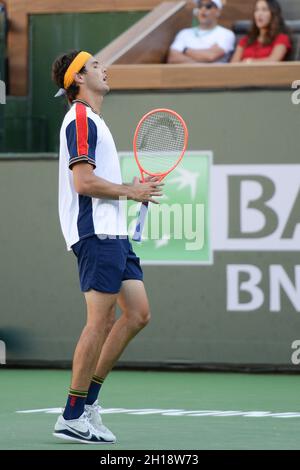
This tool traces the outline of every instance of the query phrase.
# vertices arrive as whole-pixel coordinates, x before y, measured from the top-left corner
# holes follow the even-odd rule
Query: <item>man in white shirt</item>
[[[90,444],[110,444],[116,442],[114,434],[102,424],[97,400],[104,380],[131,339],[149,322],[150,316],[147,296],[143,282],[143,275],[139,259],[135,254],[128,239],[124,203],[124,197],[141,202],[146,201],[157,202],[152,198],[161,195],[161,185],[156,178],[148,178],[145,183],[140,183],[137,177],[132,184],[123,184],[118,156],[113,138],[100,113],[104,96],[109,90],[106,71],[92,55],[84,51],[73,51],[59,57],[53,64],[53,77],[60,89],[56,96],[65,94],[71,106],[64,119],[60,130],[59,181],[59,212],[61,226],[68,250],[72,250],[77,259],[81,289],[85,297],[87,309],[87,321],[76,347],[73,361],[71,386],[63,413],[56,422],[53,436],[65,440]],[[121,317],[115,321],[115,309],[117,301],[122,311]]]
[[[198,27],[184,29],[177,34],[174,41],[171,45],[168,57],[168,63],[205,63],[228,62],[235,46],[235,37],[233,32],[219,25],[218,22],[223,5],[222,0],[197,0],[197,16],[199,23]]]

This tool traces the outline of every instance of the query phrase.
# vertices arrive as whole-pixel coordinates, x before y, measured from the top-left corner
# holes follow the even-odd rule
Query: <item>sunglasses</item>
[[[207,8],[205,9],[209,10],[213,8],[217,6],[212,2],[210,3],[205,3],[207,4],[199,2],[198,4],[198,8],[200,9],[203,8]]]

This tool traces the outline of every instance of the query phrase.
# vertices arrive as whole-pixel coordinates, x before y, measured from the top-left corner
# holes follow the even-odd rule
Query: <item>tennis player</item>
[[[122,184],[119,160],[113,138],[100,113],[103,99],[109,91],[106,71],[92,55],[83,51],[73,51],[57,58],[53,65],[52,74],[54,80],[60,89],[56,96],[65,95],[70,105],[70,109],[65,116],[60,131],[59,176],[59,213],[61,226],[68,250],[72,250],[77,258],[81,290],[84,294],[87,308],[87,321],[74,352],[71,385],[64,412],[57,420],[53,436],[70,441],[99,444],[116,443],[116,437],[102,422],[98,400],[99,393],[105,379],[131,339],[148,324],[150,318],[149,305],[143,282],[143,275],[139,259],[135,254],[128,239],[124,199],[157,202],[154,198],[161,195],[162,185],[157,178],[150,178],[143,184],[136,177],[132,184]],[[118,302],[122,313],[119,319],[115,320],[115,309]]]

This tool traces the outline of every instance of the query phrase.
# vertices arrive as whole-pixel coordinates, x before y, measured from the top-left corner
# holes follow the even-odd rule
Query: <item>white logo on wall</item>
[[[295,350],[292,355],[291,358],[291,362],[295,365],[299,365],[300,363],[300,340],[296,340],[292,342],[291,348]]]
[[[267,302],[267,307],[270,312],[280,312],[282,308],[282,293],[284,292],[289,299],[295,311],[300,312],[300,266],[295,266],[294,271],[294,277],[295,279],[294,284],[281,265],[273,265],[269,266],[268,278],[269,280],[269,298],[266,298],[266,295],[260,285],[262,278],[262,272],[256,265],[227,265],[227,310],[232,311],[247,312],[256,310],[260,308]],[[248,302],[241,302],[241,293],[246,293],[249,299]],[[242,277],[246,277],[246,280],[242,280]]]
[[[212,243],[214,251],[227,251],[256,252],[259,258],[259,252],[300,252],[300,165],[215,165],[212,170]],[[277,264],[265,266],[263,270],[255,264],[229,264],[226,271],[227,293],[227,311],[247,312],[258,310],[264,306],[271,312],[281,312],[283,299],[286,296],[294,310],[300,313],[300,266],[295,264],[287,273],[287,267]],[[266,293],[263,289],[262,284],[267,285]]]
[[[212,235],[213,250],[228,251],[300,251],[300,246],[300,189],[300,165],[215,165],[212,170],[213,200],[212,208],[213,212]]]
[[[0,80],[0,104],[6,104],[6,86],[4,81]]]
[[[300,87],[300,80],[297,80],[292,83],[292,89],[293,89],[297,90],[293,92],[292,95],[291,100],[294,105],[296,105],[300,104],[300,88],[297,87]]]
[[[4,365],[5,363],[6,365],[6,347],[5,342],[0,340],[0,364]]]

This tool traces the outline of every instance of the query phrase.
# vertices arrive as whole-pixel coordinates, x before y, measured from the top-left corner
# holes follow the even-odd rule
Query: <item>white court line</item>
[[[274,418],[300,418],[300,412],[282,412],[260,411],[234,411],[230,410],[226,411],[218,410],[200,410],[166,409],[137,409],[115,408],[103,408],[101,412],[103,414],[119,414],[142,415],[153,415],[155,414],[165,416],[211,417],[232,417],[261,418],[269,417]],[[62,408],[47,408],[43,409],[27,410],[16,411],[16,413],[25,414],[37,413],[54,414],[58,414],[62,413]]]

